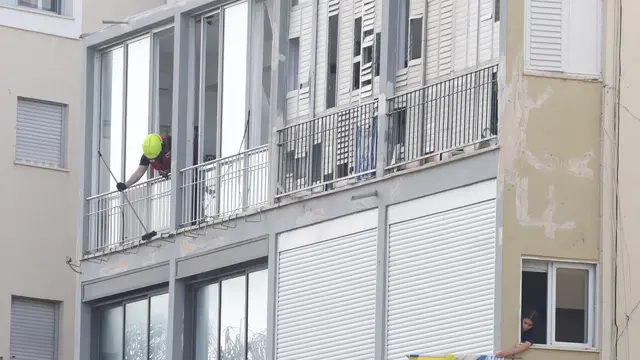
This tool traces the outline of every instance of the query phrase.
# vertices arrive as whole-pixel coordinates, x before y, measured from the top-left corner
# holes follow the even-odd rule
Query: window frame
[[[300,36],[296,36],[298,37],[289,38],[288,44],[288,48],[289,58],[294,54],[296,55],[296,59],[291,59],[297,61],[287,61],[287,94],[292,95],[298,93],[300,89],[300,46],[301,48],[300,40]],[[297,41],[297,46],[296,53],[292,52],[292,42]],[[290,89],[290,85],[292,86]]]
[[[91,358],[99,358],[101,342],[102,314],[107,311],[118,308],[122,308],[123,338],[123,346],[122,351],[124,359],[124,353],[126,346],[124,343],[124,334],[126,323],[126,305],[144,300],[147,302],[147,353],[149,349],[149,341],[150,325],[149,318],[151,307],[151,298],[158,296],[167,294],[169,297],[169,288],[165,285],[145,291],[116,298],[112,298],[95,302],[92,306],[92,318],[96,320],[92,323],[92,345],[91,354]],[[171,315],[168,308],[169,318],[169,322],[171,322]]]
[[[590,350],[597,349],[599,343],[596,328],[598,320],[599,308],[597,303],[598,275],[598,267],[596,263],[565,260],[554,260],[539,258],[526,257],[521,260],[519,305],[518,328],[519,330],[523,310],[522,305],[522,289],[523,283],[522,272],[527,271],[524,266],[529,264],[529,271],[543,272],[547,274],[547,291],[546,332],[547,344],[535,344],[532,346],[541,348],[550,347],[568,349],[585,349]],[[587,343],[574,343],[555,341],[556,318],[557,290],[556,286],[557,282],[557,269],[567,269],[586,270],[588,273],[588,280],[587,297],[585,305],[587,318]],[[521,332],[518,330],[518,343],[522,343]]]

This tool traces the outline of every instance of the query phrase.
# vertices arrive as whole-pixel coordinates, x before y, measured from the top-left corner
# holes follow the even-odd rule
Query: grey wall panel
[[[182,278],[198,274],[236,264],[268,256],[268,237],[261,237],[261,238],[238,243],[212,251],[186,258],[176,260],[176,278]]]
[[[169,262],[165,262],[150,267],[129,271],[114,276],[98,279],[100,280],[82,283],[82,301],[86,302],[125,292],[163,283],[169,281]]]

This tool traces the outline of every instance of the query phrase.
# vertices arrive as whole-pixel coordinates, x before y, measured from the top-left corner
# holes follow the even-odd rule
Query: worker
[[[538,315],[536,311],[528,310],[523,312],[523,316],[521,320],[521,344],[511,349],[498,352],[495,355],[496,358],[501,359],[508,357],[512,357],[525,351],[531,347],[534,341],[533,338],[533,328]]]
[[[146,136],[143,143],[143,154],[140,160],[138,167],[128,180],[124,182],[119,182],[116,186],[119,191],[123,191],[129,187],[137,183],[144,175],[147,171],[150,165],[154,169],[163,177],[168,178],[171,171],[171,136],[163,136],[154,133]],[[194,164],[197,164],[197,143],[194,142]]]

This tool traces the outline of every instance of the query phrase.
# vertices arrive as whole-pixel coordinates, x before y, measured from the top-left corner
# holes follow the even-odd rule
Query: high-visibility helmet
[[[150,134],[144,139],[143,146],[143,155],[149,159],[154,159],[158,157],[162,151],[162,147],[163,141],[161,136],[157,134]]]

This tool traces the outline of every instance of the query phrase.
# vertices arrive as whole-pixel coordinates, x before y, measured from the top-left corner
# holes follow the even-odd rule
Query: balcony
[[[115,191],[87,198],[88,245],[85,253],[108,252],[138,241],[146,231],[171,232],[182,228],[200,225],[239,215],[288,197],[298,197],[327,191],[375,178],[377,174],[385,174],[444,160],[496,144],[498,131],[496,66],[490,66],[398,95],[388,99],[385,132],[378,130],[379,100],[372,101],[277,130],[277,143],[264,145],[227,157],[213,160],[183,169],[170,179],[158,178],[133,186],[122,193]],[[378,171],[378,144],[383,144],[386,157],[383,172]],[[270,160],[275,162],[275,184],[269,181]],[[171,194],[171,181],[178,181],[178,194]],[[180,207],[171,209],[172,196]],[[274,154],[278,158],[270,159],[268,154]],[[378,136],[384,136],[384,141],[378,141]],[[172,219],[177,219],[173,229]]]

